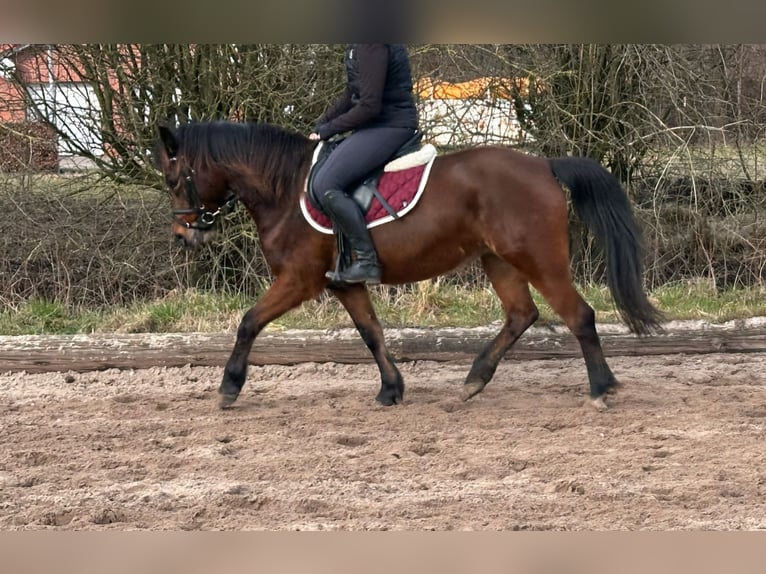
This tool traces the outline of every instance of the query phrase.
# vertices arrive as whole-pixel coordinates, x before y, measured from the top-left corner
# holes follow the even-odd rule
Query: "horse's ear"
[[[173,129],[167,125],[161,123],[157,128],[159,135],[161,141],[169,158],[173,158],[176,157],[178,150],[178,142],[175,136]]]

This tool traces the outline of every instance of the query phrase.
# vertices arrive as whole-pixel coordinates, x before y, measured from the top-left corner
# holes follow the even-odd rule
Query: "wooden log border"
[[[104,370],[110,368],[122,369],[160,366],[223,366],[233,348],[235,333],[216,333],[41,335],[0,337],[0,372],[18,371],[35,372]],[[766,318],[754,318],[716,325],[694,322],[669,324],[662,334],[638,338],[620,326],[606,325],[598,327],[606,356],[631,356],[669,354],[746,353],[766,353]],[[295,330],[263,333],[257,338],[249,359],[252,365],[278,364],[287,365],[307,362],[372,363],[371,355],[354,329],[331,330]],[[398,329],[385,331],[389,350],[397,361],[469,361],[497,334],[500,324],[481,328]],[[582,356],[574,335],[562,327],[535,327],[523,335],[506,356],[506,360],[573,358]]]

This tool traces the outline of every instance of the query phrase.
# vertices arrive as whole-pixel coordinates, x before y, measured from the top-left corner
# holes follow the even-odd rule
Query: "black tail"
[[[622,318],[633,333],[644,335],[659,329],[663,316],[648,300],[643,288],[643,257],[641,233],[634,216],[627,195],[617,179],[600,164],[587,158],[563,157],[550,160],[552,170],[557,179],[569,189],[575,212],[595,236],[605,250],[607,259],[606,269],[608,286]]]

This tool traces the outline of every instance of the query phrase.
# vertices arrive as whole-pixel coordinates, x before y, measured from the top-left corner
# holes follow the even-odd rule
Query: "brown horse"
[[[482,391],[510,347],[539,316],[528,286],[534,286],[564,321],[581,345],[590,385],[590,396],[596,408],[605,408],[603,397],[618,384],[605,359],[595,325],[595,313],[574,288],[570,270],[567,198],[561,184],[569,189],[574,210],[607,251],[607,282],[622,319],[634,333],[642,335],[658,329],[662,316],[649,302],[643,290],[640,233],[626,195],[618,181],[598,163],[584,158],[539,158],[501,147],[479,147],[437,156],[419,203],[405,217],[371,229],[382,268],[382,282],[390,285],[415,282],[443,274],[468,261],[478,258],[505,310],[505,323],[496,337],[477,355],[466,378],[462,395],[464,401]],[[249,354],[256,337],[268,323],[328,288],[342,303],[378,365],[382,384],[376,400],[385,406],[403,402],[404,381],[389,352],[366,286],[359,284],[345,286],[328,283],[324,273],[333,267],[337,251],[336,239],[309,226],[299,206],[316,143],[301,135],[273,125],[224,122],[185,124],[176,130],[161,126],[154,159],[171,193],[174,218],[171,231],[188,247],[203,243],[214,229],[217,216],[239,200],[256,223],[263,254],[275,277],[273,284],[241,320],[219,390],[221,408],[233,405],[245,383]]]

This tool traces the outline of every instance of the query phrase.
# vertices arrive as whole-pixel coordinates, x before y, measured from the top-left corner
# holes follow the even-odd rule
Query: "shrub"
[[[41,123],[35,122],[24,122],[20,123],[8,123],[0,124],[0,172],[10,173],[33,172],[51,172],[56,170],[58,166],[58,156],[55,133],[52,128]]]

